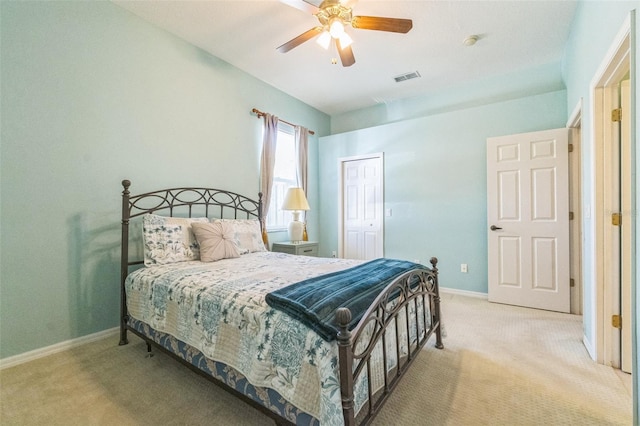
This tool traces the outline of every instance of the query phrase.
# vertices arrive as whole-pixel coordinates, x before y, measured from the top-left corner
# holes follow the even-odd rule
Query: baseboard
[[[88,343],[96,341],[117,334],[119,331],[119,327],[110,329],[73,339],[42,348],[34,350],[21,354],[5,358],[0,360],[0,370],[11,367],[31,361],[66,350]]]
[[[488,295],[487,293],[483,293],[457,289],[444,287],[440,287],[440,292],[443,293],[451,294],[460,295],[471,297],[484,299],[488,299]]]

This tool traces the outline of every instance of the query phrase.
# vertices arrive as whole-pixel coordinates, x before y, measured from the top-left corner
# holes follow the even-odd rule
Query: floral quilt
[[[316,276],[352,267],[363,262],[355,260],[294,256],[282,253],[259,252],[209,263],[191,261],[146,267],[135,271],[127,277],[126,286],[128,311],[131,316],[198,349],[207,357],[236,368],[252,385],[274,389],[292,404],[319,420],[322,425],[342,425],[343,420],[338,375],[338,354],[336,342],[328,343],[307,327],[268,305],[265,301],[266,294],[279,288]]]

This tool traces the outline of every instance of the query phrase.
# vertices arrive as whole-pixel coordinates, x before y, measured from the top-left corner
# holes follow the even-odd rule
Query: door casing
[[[569,223],[570,231],[570,255],[572,287],[571,288],[571,313],[579,315],[583,314],[583,305],[584,301],[583,294],[582,269],[582,224],[583,220],[581,194],[582,164],[581,160],[582,148],[582,111],[583,107],[581,98],[569,118],[566,127],[571,129],[570,137],[570,141],[572,148],[569,155],[569,199],[571,216],[572,218]]]
[[[611,213],[618,210],[617,200],[614,196],[615,180],[619,179],[619,170],[614,168],[613,156],[617,154],[614,137],[616,130],[611,119],[611,111],[619,106],[618,85],[630,71],[630,21],[627,19],[591,82],[591,103],[593,134],[592,157],[594,162],[593,211],[594,218],[595,252],[593,267],[594,285],[594,306],[584,308],[595,313],[593,328],[596,342],[590,342],[585,338],[585,344],[593,359],[602,364],[620,367],[620,347],[619,332],[611,326],[612,315],[619,313],[620,285],[610,283],[619,282],[619,274],[621,262],[619,251],[611,249],[619,242],[618,230],[611,226]],[[585,215],[590,215],[590,209],[587,205]],[[622,176],[623,180],[632,177]]]

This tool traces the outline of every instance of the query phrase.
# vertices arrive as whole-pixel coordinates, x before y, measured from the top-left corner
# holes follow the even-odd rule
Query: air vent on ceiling
[[[421,77],[418,71],[413,71],[415,72],[412,72],[401,75],[394,77],[395,82],[400,82],[412,79]]]

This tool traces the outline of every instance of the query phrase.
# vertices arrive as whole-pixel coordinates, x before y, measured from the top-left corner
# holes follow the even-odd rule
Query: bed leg
[[[152,347],[149,341],[146,342],[147,348],[147,353],[146,357],[149,358],[153,357],[154,355],[154,353],[152,351]]]
[[[442,340],[442,324],[441,317],[440,302],[440,298],[437,294],[434,298],[435,311],[434,320],[437,321],[437,327],[435,330],[436,338],[436,342],[435,347],[438,349],[443,349],[444,347]]]
[[[438,349],[443,349],[444,347],[442,340],[441,331],[442,325],[440,322],[436,330],[436,342],[435,347]]]
[[[125,326],[123,321],[121,321],[120,334],[120,339],[119,344],[120,346],[129,344],[128,343],[127,332],[126,326]]]

